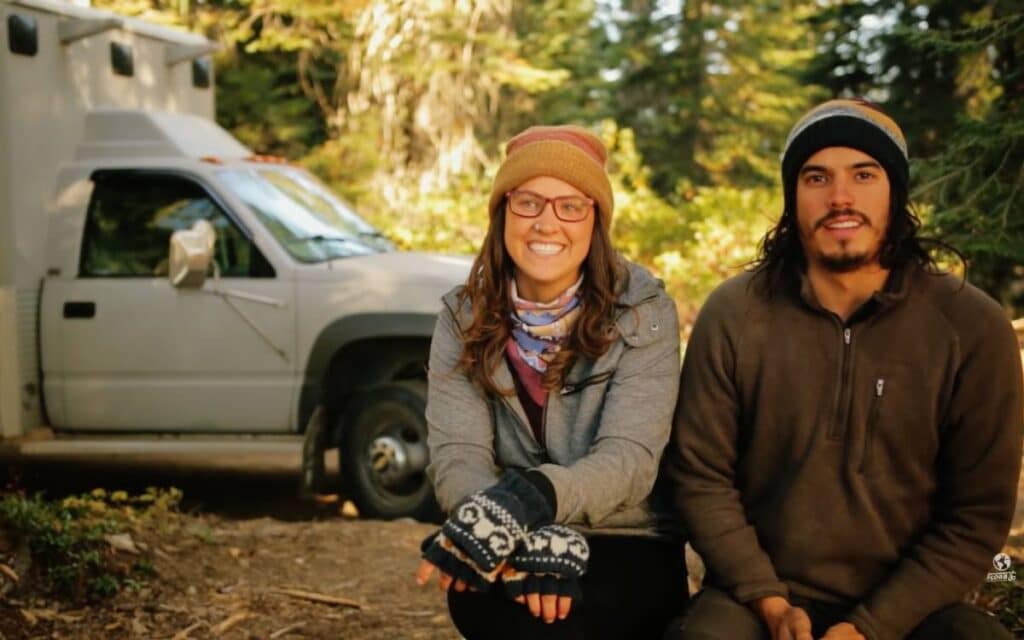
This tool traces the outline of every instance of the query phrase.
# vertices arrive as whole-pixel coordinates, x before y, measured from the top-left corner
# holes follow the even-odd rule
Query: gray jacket
[[[556,521],[602,532],[644,534],[673,532],[667,507],[656,506],[651,498],[661,455],[669,436],[678,387],[680,359],[677,311],[660,281],[638,265],[628,263],[628,283],[620,297],[616,325],[619,337],[596,362],[581,358],[572,366],[562,390],[549,394],[545,411],[544,443],[536,442],[518,396],[490,396],[454,368],[462,351],[461,328],[468,326],[469,304],[457,311],[459,286],[447,294],[433,336],[429,364],[429,389],[426,413],[431,461],[427,471],[442,509],[450,511],[471,493],[493,486],[502,469],[510,467],[538,469],[552,482],[557,500]],[[512,373],[504,359],[494,375],[499,388],[513,389]]]

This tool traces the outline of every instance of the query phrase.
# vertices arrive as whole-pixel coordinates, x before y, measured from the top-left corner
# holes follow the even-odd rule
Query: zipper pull
[[[850,328],[845,328],[843,336],[844,342],[847,346],[851,343],[851,339],[852,333]]]
[[[559,391],[559,395],[565,396],[571,393],[575,390],[575,385],[568,384]]]
[[[884,390],[885,380],[882,378],[877,379],[875,387],[876,395],[879,398],[883,396]]]

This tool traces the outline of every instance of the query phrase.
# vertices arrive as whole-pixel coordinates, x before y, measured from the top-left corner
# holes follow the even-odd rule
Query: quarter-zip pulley
[[[850,394],[850,381],[852,365],[852,331],[850,327],[842,326],[841,339],[841,347],[839,357],[836,387],[835,405],[833,411],[833,421],[829,428],[828,433],[829,438],[833,440],[839,440],[843,437],[849,417]]]

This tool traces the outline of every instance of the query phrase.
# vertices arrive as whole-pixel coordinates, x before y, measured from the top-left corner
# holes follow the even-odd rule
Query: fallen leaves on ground
[[[183,525],[169,532],[140,531],[106,538],[112,549],[128,557],[147,547],[157,575],[105,602],[78,604],[54,602],[33,593],[24,573],[18,583],[0,564],[0,580],[13,585],[8,597],[0,600],[0,636],[8,640],[42,637],[119,639],[136,637],[193,640],[204,638],[239,638],[340,637],[369,640],[401,637],[428,640],[451,640],[459,637],[448,619],[444,595],[435,588],[418,588],[412,576],[418,561],[418,543],[433,527],[408,520],[387,522],[333,518],[321,521],[284,522],[266,518],[232,521],[206,515],[182,515]]]

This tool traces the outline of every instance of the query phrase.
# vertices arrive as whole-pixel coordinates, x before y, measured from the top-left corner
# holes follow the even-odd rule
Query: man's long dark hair
[[[965,258],[957,249],[939,239],[919,236],[922,222],[909,201],[907,185],[894,180],[890,184],[890,214],[887,229],[880,249],[879,260],[882,267],[887,269],[915,263],[925,271],[932,273],[944,273],[933,253],[933,248],[952,254],[963,264],[965,273],[967,265]],[[757,257],[746,265],[747,269],[763,276],[768,293],[773,293],[796,280],[796,276],[806,268],[806,258],[801,241],[795,210],[796,188],[795,184],[786,186],[786,206],[778,223],[764,235],[760,243]]]

